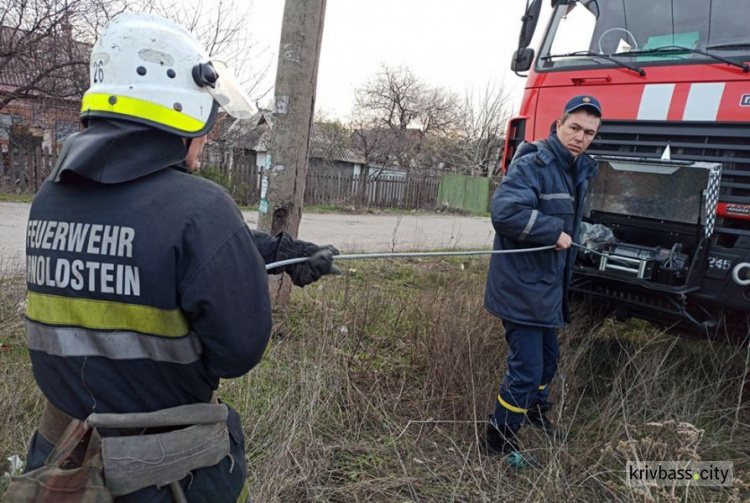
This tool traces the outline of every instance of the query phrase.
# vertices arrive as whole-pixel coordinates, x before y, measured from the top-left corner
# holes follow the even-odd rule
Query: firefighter
[[[524,422],[543,430],[549,435],[561,439],[565,437],[553,427],[546,415],[551,405],[547,402],[549,386],[557,370],[559,354],[556,330],[570,320],[567,294],[575,256],[570,244],[578,238],[588,182],[598,173],[598,164],[585,153],[600,127],[602,112],[598,100],[591,96],[576,96],[568,102],[547,139],[530,144],[522,144],[508,169],[507,175],[494,194],[490,206],[492,224],[496,232],[494,250],[514,250],[555,244],[554,250],[530,253],[493,255],[490,262],[485,295],[485,309],[502,319],[508,346],[507,371],[496,400],[496,409],[487,426],[484,453],[504,457],[512,464],[519,467],[529,463],[518,450],[516,434]]]
[[[221,379],[240,377],[258,364],[269,341],[272,320],[266,263],[310,255],[312,260],[272,272],[287,272],[300,287],[336,270],[331,264],[335,249],[295,240],[286,232],[275,236],[248,229],[237,206],[220,186],[188,173],[197,169],[200,152],[221,108],[239,118],[250,117],[249,101],[224,68],[212,61],[190,32],[162,18],[145,14],[124,14],[109,22],[91,51],[90,87],[83,97],[81,119],[86,128],[67,140],[54,171],[33,200],[27,232],[27,338],[35,379],[48,401],[41,423],[32,438],[27,457],[27,472],[42,465],[72,417],[81,421],[93,413],[148,413],[183,405],[217,403],[215,392]],[[243,431],[238,414],[230,408],[226,422],[227,455],[216,465],[192,470],[178,481],[189,501],[248,501]],[[121,497],[119,501],[170,501],[174,492],[158,483]],[[135,431],[115,430],[101,434],[126,437]]]

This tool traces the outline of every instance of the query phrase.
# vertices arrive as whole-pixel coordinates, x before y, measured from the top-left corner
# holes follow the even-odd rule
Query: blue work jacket
[[[494,250],[514,250],[555,244],[563,231],[577,241],[589,180],[598,173],[598,164],[585,153],[575,158],[561,143],[554,132],[545,141],[522,145],[510,166],[506,177],[494,193],[490,206],[491,219],[495,231]],[[548,250],[537,252],[491,255],[485,298],[485,308],[491,313],[503,319],[521,324],[543,327],[558,328],[569,322],[567,291],[575,258],[575,248],[564,251]]]
[[[266,264],[276,259],[280,238],[249,229],[236,205],[222,187],[184,171],[179,163],[187,155],[183,139],[141,124],[92,118],[87,129],[68,138],[57,167],[39,191],[31,207],[27,236],[27,341],[35,379],[48,401],[68,415],[82,420],[92,413],[125,413],[146,412],[195,403],[209,403],[221,379],[244,375],[259,362],[270,338],[272,319]],[[190,501],[235,501],[245,482],[246,470],[242,427],[238,414],[231,409],[228,422],[231,455],[215,466],[199,469],[181,481]],[[29,450],[27,469],[39,467],[52,449],[50,441],[36,434]],[[168,488],[149,487],[117,501],[155,502],[172,500]]]

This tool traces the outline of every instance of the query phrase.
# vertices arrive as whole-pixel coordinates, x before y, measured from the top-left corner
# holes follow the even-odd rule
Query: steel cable
[[[358,254],[342,254],[333,256],[334,260],[347,260],[370,259],[393,258],[413,258],[424,257],[457,256],[488,255],[499,254],[529,253],[554,249],[556,245],[550,245],[546,246],[522,249],[506,250],[457,251],[453,252],[406,252],[384,253]],[[266,265],[266,270],[308,261],[311,257],[299,257],[270,263]],[[601,256],[607,255],[577,243],[572,243],[572,246]],[[614,260],[611,256],[609,260]]]

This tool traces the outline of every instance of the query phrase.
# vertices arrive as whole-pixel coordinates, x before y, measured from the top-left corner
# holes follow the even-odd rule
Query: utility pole
[[[313,118],[318,67],[324,22],[326,0],[286,0],[284,10],[276,79],[272,129],[269,156],[264,170],[258,228],[275,235],[284,230],[296,238],[298,234],[304,195],[310,136]],[[269,276],[269,286],[272,299],[276,305],[287,305],[293,284],[287,275]]]

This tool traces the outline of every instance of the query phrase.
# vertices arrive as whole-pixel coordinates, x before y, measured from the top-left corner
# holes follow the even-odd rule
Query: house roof
[[[44,96],[64,99],[79,100],[88,86],[89,82],[88,60],[92,45],[72,39],[72,35],[69,29],[57,29],[40,38],[37,34],[10,26],[0,26],[0,54],[12,54],[0,59],[0,92],[11,93],[29,86],[36,81],[22,96]]]
[[[249,119],[245,120],[239,119],[235,119],[222,136],[222,139],[230,146],[257,151],[266,151],[270,133],[270,128],[263,112],[259,112]]]
[[[310,150],[309,157],[312,158],[324,159],[332,161],[337,161],[355,164],[364,164],[364,158],[351,149],[335,143],[328,138],[315,134],[310,141]]]
[[[268,150],[271,132],[274,121],[273,116],[270,112],[261,110],[249,120],[235,120],[233,124],[228,127],[226,132],[223,136],[224,141],[231,145],[259,152],[264,152]],[[364,159],[353,150],[334,141],[319,133],[314,130],[310,142],[310,150],[309,157],[355,164],[364,164]]]

